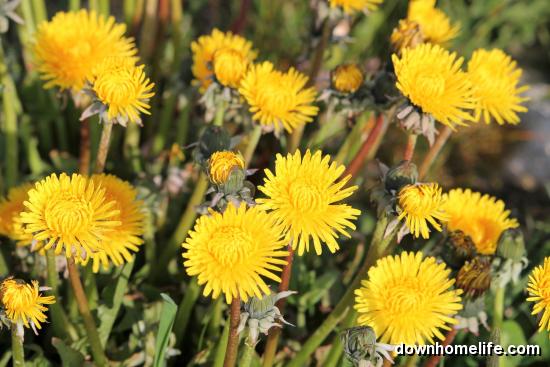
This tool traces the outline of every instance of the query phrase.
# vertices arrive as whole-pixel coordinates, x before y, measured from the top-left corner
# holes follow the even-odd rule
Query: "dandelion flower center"
[[[308,179],[300,176],[289,188],[289,195],[293,207],[303,212],[304,214],[318,211],[326,208],[327,200],[321,189],[315,183]]]
[[[66,235],[76,235],[80,229],[89,227],[93,217],[93,210],[88,203],[81,199],[70,196],[66,198],[64,194],[62,197],[56,198],[48,202],[44,212],[46,223],[46,225],[56,232]]]
[[[238,87],[247,70],[249,65],[249,61],[245,55],[238,51],[230,48],[225,48],[217,51],[214,55],[213,68],[216,78],[222,85],[234,88]]]
[[[244,169],[244,161],[241,155],[230,151],[221,151],[213,153],[209,160],[209,172],[212,182],[219,185],[225,183],[228,179],[233,169],[237,168]]]
[[[212,238],[209,244],[210,251],[211,251],[214,258],[223,266],[231,266],[238,263],[247,258],[247,256],[253,249],[253,244],[254,242],[250,234],[238,227],[220,227],[217,231],[212,233]]]

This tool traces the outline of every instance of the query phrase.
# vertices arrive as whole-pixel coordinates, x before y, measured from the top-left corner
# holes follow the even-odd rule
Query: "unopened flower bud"
[[[362,84],[364,79],[363,73],[359,67],[355,64],[344,64],[339,66],[332,72],[331,77],[332,84],[333,88],[342,93],[353,93],[357,91]]]
[[[416,184],[418,177],[418,173],[417,168],[415,164],[409,161],[402,161],[402,162],[390,169],[387,173],[385,177],[385,189],[390,192],[393,191],[397,192],[403,187],[409,185]]]
[[[525,255],[525,247],[524,238],[521,230],[517,229],[509,229],[503,232],[499,240],[497,250],[497,254],[505,259],[509,259],[515,262],[519,262]]]

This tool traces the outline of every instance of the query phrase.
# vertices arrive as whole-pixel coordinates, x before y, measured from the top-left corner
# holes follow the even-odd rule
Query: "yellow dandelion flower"
[[[229,176],[234,169],[244,169],[244,160],[240,154],[229,151],[220,151],[212,154],[208,161],[209,169],[209,175],[213,183],[220,185],[224,183],[228,180]]]
[[[436,0],[414,0],[409,2],[409,6],[407,19],[420,25],[420,28],[425,41],[434,44],[444,45],[457,36],[460,29],[460,24],[452,24],[450,20],[444,12],[435,7]]]
[[[63,173],[59,176],[53,174],[36,183],[35,187],[29,191],[28,201],[23,202],[27,210],[20,214],[20,219],[25,233],[32,235],[34,240],[43,244],[45,249],[54,248],[57,255],[61,254],[64,249],[66,258],[83,259],[94,252],[103,251],[102,242],[107,238],[106,233],[119,226],[120,222],[115,219],[119,214],[114,201],[108,202],[105,197],[105,189],[99,187],[92,181],[83,176],[76,174],[69,176]]]
[[[7,198],[0,198],[0,235],[6,236],[14,240],[20,240],[22,235],[16,222],[16,219],[25,208],[23,203],[28,199],[28,192],[34,185],[27,183],[17,187],[11,188],[8,193]]]
[[[244,76],[251,62],[242,53],[231,48],[224,48],[215,52],[213,60],[213,69],[216,80],[221,84],[233,88],[238,88],[242,79]]]
[[[407,19],[399,21],[398,25],[392,32],[390,39],[393,49],[399,52],[403,49],[408,48],[413,48],[420,44],[424,42],[423,34],[418,23]]]
[[[16,280],[11,277],[4,280],[0,284],[0,299],[7,317],[11,322],[20,326],[31,327],[37,334],[37,329],[41,329],[41,323],[46,322],[47,317],[44,313],[48,308],[43,306],[55,303],[55,296],[42,296],[40,292],[48,288],[40,288],[37,281],[33,281],[29,284],[21,281]]]
[[[331,76],[332,82],[333,87],[338,91],[344,93],[353,93],[358,90],[363,82],[364,78],[363,73],[359,67],[355,64],[344,64],[339,66],[333,71]]]
[[[115,18],[111,16],[107,18],[92,11],[81,10],[77,12],[58,12],[50,21],[39,24],[33,43],[34,62],[43,79],[47,81],[46,88],[57,86],[63,89],[72,89],[77,91],[83,88],[92,71],[104,58],[112,56],[127,57],[133,56],[137,53],[132,39],[123,37],[127,26],[115,23]]]
[[[461,298],[462,291],[458,289],[451,289],[455,280],[449,277],[451,271],[442,263],[438,263],[434,257],[423,258],[422,252],[410,253],[403,252],[399,255],[384,257],[368,270],[368,279],[362,281],[362,285],[360,289],[355,290],[356,299],[355,308],[359,312],[358,322],[362,325],[368,325],[374,329],[378,341],[382,343],[397,344],[405,343],[410,345],[430,343],[434,343],[434,337],[443,340],[444,336],[440,330],[450,330],[449,324],[457,324],[457,320],[453,316],[462,309]]]
[[[519,112],[527,112],[527,107],[520,105],[528,99],[519,95],[529,88],[526,86],[518,86],[521,77],[522,71],[512,59],[501,50],[497,49],[490,50],[478,49],[473,54],[468,64],[467,74],[472,83],[474,96],[477,102],[475,107],[474,120],[479,121],[483,119],[486,123],[490,123],[491,119],[495,119],[500,126],[505,123],[518,124],[520,120],[517,114]]]
[[[247,101],[254,120],[265,126],[272,126],[278,132],[281,128],[281,124],[289,133],[298,126],[312,121],[319,111],[318,107],[312,105],[316,97],[315,89],[306,87],[308,80],[306,76],[292,68],[286,73],[275,70],[269,61],[264,63],[252,66],[242,81],[239,91]]]
[[[196,79],[196,83],[200,85],[201,92],[204,92],[213,80],[213,68],[212,64],[216,55],[219,50],[225,50],[222,55],[218,54],[222,59],[217,62],[219,62],[218,69],[224,66],[231,66],[233,73],[238,66],[228,64],[230,57],[234,60],[246,60],[249,64],[256,58],[257,52],[252,49],[252,43],[240,36],[229,32],[224,33],[215,28],[210,35],[201,36],[191,44],[191,48],[193,55],[192,73]],[[223,75],[220,70],[217,75],[223,80],[230,75],[228,74]],[[231,74],[229,80],[233,81],[235,75]],[[235,51],[234,53],[227,51],[229,50]],[[240,57],[235,58],[236,54]]]
[[[532,315],[540,315],[539,327],[539,331],[544,331],[542,330],[550,331],[550,257],[546,257],[543,264],[535,267],[529,277],[527,289],[529,296],[527,299],[528,302],[533,302],[534,304]]]
[[[464,120],[472,120],[472,116],[464,110],[471,109],[475,107],[471,84],[466,75],[460,68],[463,62],[462,58],[456,59],[456,54],[448,51],[439,46],[430,44],[422,44],[412,49],[403,49],[401,57],[394,54],[392,58],[397,78],[396,86],[414,105],[420,108],[423,112],[431,114],[436,120],[451,127],[455,124],[464,125]]]
[[[193,230],[187,239],[182,245],[185,250],[183,254],[185,268],[189,276],[198,275],[198,285],[205,284],[204,296],[211,295],[215,299],[223,292],[229,305],[234,297],[239,297],[246,302],[252,295],[261,298],[264,294],[269,294],[270,290],[262,276],[277,282],[282,280],[274,273],[282,271],[281,266],[286,264],[284,257],[289,254],[284,249],[285,243],[281,239],[281,226],[276,224],[273,217],[257,207],[247,208],[243,202],[238,209],[231,202],[223,214],[211,211],[210,215],[204,215],[198,219]]]
[[[470,237],[474,244],[478,253],[485,255],[491,255],[495,253],[500,236],[505,230],[518,227],[518,222],[514,219],[509,217],[510,211],[505,209],[504,202],[488,195],[483,195],[478,192],[473,192],[469,189],[454,189],[444,195],[444,203],[443,208],[448,217],[447,228],[451,231],[455,231],[459,230]]]
[[[315,251],[318,255],[322,253],[322,243],[326,244],[331,254],[340,248],[337,242],[338,233],[350,238],[347,228],[355,230],[355,225],[351,222],[360,215],[360,211],[348,205],[337,203],[350,196],[356,190],[358,186],[344,187],[350,179],[350,175],[340,179],[345,167],[334,162],[330,163],[330,155],[322,156],[322,151],[317,151],[312,155],[308,149],[302,158],[300,151],[283,157],[278,153],[275,164],[275,175],[269,169],[265,169],[264,185],[257,188],[268,197],[257,199],[257,203],[261,208],[271,211],[278,222],[283,224],[287,237],[292,243],[292,247],[301,255],[305,252],[309,252],[310,240],[312,240]]]
[[[91,254],[83,263],[85,264],[91,258],[93,262],[93,271],[98,272],[101,265],[107,270],[110,263],[116,266],[120,266],[126,262],[131,262],[133,259],[133,253],[139,251],[139,247],[143,242],[142,238],[144,227],[144,215],[143,202],[136,199],[137,195],[137,191],[133,186],[117,177],[112,175],[101,174],[99,175],[93,175],[92,178],[95,186],[105,189],[105,200],[108,202],[115,202],[115,208],[120,213],[112,219],[120,222],[120,225],[113,227],[113,230],[105,233],[105,237],[102,243],[102,250]]]
[[[400,190],[398,196],[398,203],[401,211],[398,217],[398,220],[405,218],[406,224],[411,234],[417,238],[421,235],[424,239],[428,239],[430,231],[428,224],[430,224],[438,231],[442,230],[440,222],[447,221],[447,216],[443,209],[444,201],[442,195],[442,190],[437,183],[420,183],[413,185],[407,185]]]
[[[128,121],[137,123],[141,125],[140,113],[150,114],[148,100],[155,94],[152,91],[154,84],[150,82],[143,71],[144,65],[136,66],[133,58],[124,58],[110,57],[104,59],[101,63],[96,66],[90,79],[91,87],[97,98],[106,108],[107,119],[110,121],[116,121],[125,126]]]
[[[330,6],[334,8],[335,7],[341,7],[345,13],[350,14],[357,11],[366,11],[364,10],[372,11],[376,10],[384,0],[330,0]]]

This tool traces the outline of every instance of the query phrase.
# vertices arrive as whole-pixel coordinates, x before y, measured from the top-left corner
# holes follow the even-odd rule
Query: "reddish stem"
[[[424,158],[420,167],[419,172],[419,178],[424,178],[430,168],[442,149],[444,145],[450,136],[452,132],[450,127],[445,126],[445,127],[441,132],[434,143],[430,148],[430,149]]]
[[[449,330],[442,344],[443,348],[443,349],[448,345],[452,344],[457,334],[458,330],[459,329],[451,328],[453,329]],[[424,365],[424,367],[436,367],[439,363],[442,357],[442,355],[433,355],[428,359]]]
[[[234,22],[231,27],[232,32],[236,34],[241,34],[244,29],[246,25],[248,12],[250,8],[251,2],[251,0],[241,0],[241,5],[238,17],[237,18]]]
[[[411,161],[414,154],[414,152],[417,140],[417,135],[415,134],[409,134],[408,137],[407,145],[404,154],[404,160],[409,162]]]
[[[341,177],[345,177],[349,175],[355,177],[365,161],[370,154],[372,149],[375,147],[379,136],[383,130],[384,122],[384,118],[383,114],[377,114],[370,117],[376,119],[375,124],[369,134],[367,138],[362,145],[359,151],[348,166],[344,172]]]
[[[231,304],[230,313],[230,328],[228,342],[223,367],[234,367],[236,363],[238,349],[239,343],[238,328],[240,320],[240,310],[241,304],[240,297],[234,297]]]

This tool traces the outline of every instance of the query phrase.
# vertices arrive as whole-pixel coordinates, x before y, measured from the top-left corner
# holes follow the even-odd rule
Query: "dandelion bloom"
[[[543,265],[536,266],[530,275],[527,290],[529,294],[527,301],[535,303],[534,304],[532,315],[540,315],[539,327],[539,331],[544,331],[542,330],[550,331],[550,257],[545,257]]]
[[[258,205],[266,210],[270,210],[279,223],[283,224],[288,239],[291,240],[293,249],[298,249],[298,256],[309,251],[311,239],[316,253],[321,255],[324,242],[332,253],[340,248],[336,240],[339,233],[349,238],[348,228],[355,230],[355,226],[351,221],[356,219],[360,212],[347,204],[336,204],[349,196],[356,190],[357,186],[344,187],[350,179],[351,175],[339,179],[346,168],[334,162],[330,163],[330,155],[322,156],[322,151],[317,151],[312,155],[308,149],[302,158],[300,151],[283,157],[278,153],[275,164],[275,175],[269,169],[265,169],[264,185],[257,188],[268,197],[257,199]]]
[[[183,254],[185,268],[189,276],[198,275],[198,285],[206,284],[203,292],[204,296],[211,295],[215,300],[222,292],[228,304],[236,297],[240,297],[245,303],[252,295],[261,298],[265,294],[269,294],[270,290],[262,276],[277,282],[281,281],[280,277],[274,273],[282,271],[281,267],[287,263],[283,258],[289,254],[284,250],[285,242],[281,240],[281,226],[276,224],[274,218],[257,207],[248,208],[243,202],[237,209],[231,202],[223,213],[211,211],[210,215],[203,215],[197,221],[194,228],[187,239],[182,245],[185,250]]]
[[[344,93],[353,93],[358,90],[363,82],[364,78],[363,73],[359,67],[355,64],[344,64],[339,66],[333,71],[331,76],[332,82],[333,87],[338,91]]]
[[[46,88],[57,86],[63,89],[71,89],[78,91],[83,88],[92,71],[104,58],[112,56],[127,57],[133,56],[137,53],[132,39],[124,37],[126,25],[115,23],[115,18],[111,16],[107,18],[92,11],[81,10],[77,12],[58,12],[50,21],[39,24],[33,44],[34,61],[38,70],[46,81]]]
[[[105,195],[105,189],[99,187],[86,177],[76,174],[69,176],[63,173],[59,176],[53,174],[36,183],[35,187],[28,192],[28,201],[24,202],[26,210],[19,215],[25,233],[32,235],[37,242],[43,242],[46,250],[54,247],[56,255],[61,254],[64,249],[66,258],[85,259],[93,252],[103,251],[102,243],[107,237],[107,233],[121,224],[116,218],[119,214],[114,201],[107,201]]]
[[[17,187],[11,188],[8,193],[7,198],[0,198],[0,235],[6,236],[14,240],[19,240],[21,235],[20,229],[16,220],[20,213],[25,210],[24,202],[28,197],[28,192],[34,185],[27,183]]]
[[[394,49],[399,52],[403,49],[408,48],[413,48],[424,42],[424,40],[421,29],[419,24],[413,21],[407,19],[399,20],[398,26],[391,32],[390,41]]]
[[[121,58],[113,57],[106,58],[99,64],[95,68],[90,79],[91,87],[96,97],[106,108],[107,119],[110,121],[116,121],[126,127],[127,121],[134,122],[141,125],[140,113],[150,114],[148,100],[155,94],[152,91],[154,84],[150,82],[143,70],[145,65],[136,66],[134,58]]]
[[[434,337],[443,340],[444,336],[439,329],[450,330],[449,324],[456,324],[457,320],[453,316],[462,309],[461,298],[462,291],[458,289],[451,289],[455,281],[450,275],[450,269],[446,268],[445,263],[438,263],[434,257],[423,258],[422,252],[412,253],[403,252],[399,255],[384,257],[368,270],[368,279],[362,281],[362,285],[360,289],[355,290],[356,299],[355,308],[359,312],[358,324],[370,326],[374,329],[378,341],[382,343],[399,344],[404,343],[409,345],[430,343],[434,343]]]
[[[516,124],[520,122],[517,112],[526,112],[527,108],[521,104],[528,99],[519,95],[529,88],[526,86],[518,86],[521,77],[522,71],[511,58],[501,50],[497,49],[490,50],[478,49],[473,54],[468,64],[468,69],[467,74],[472,83],[474,96],[477,102],[475,107],[474,120],[478,121],[482,120],[489,124],[493,118],[500,125],[505,123]]]
[[[244,160],[240,154],[229,151],[220,151],[212,154],[208,161],[209,169],[208,167],[209,176],[212,182],[219,185],[225,183],[228,179],[233,169],[244,169]]]
[[[240,52],[230,48],[224,48],[215,52],[213,60],[213,70],[217,81],[222,85],[233,88],[238,88],[242,79],[244,76],[250,64],[250,60]]]
[[[422,44],[412,49],[403,49],[401,57],[394,54],[392,58],[397,78],[396,86],[411,103],[420,108],[423,112],[431,114],[435,119],[444,124],[451,127],[455,124],[464,125],[464,120],[472,120],[472,116],[464,109],[473,109],[475,105],[470,81],[461,69],[463,58],[456,59],[456,54],[448,51],[439,46],[430,44]]]
[[[111,262],[114,266],[119,266],[126,262],[131,262],[133,258],[133,252],[137,252],[140,246],[143,242],[142,237],[144,230],[144,204],[141,200],[137,200],[137,190],[127,182],[113,175],[101,174],[91,176],[95,186],[100,187],[105,190],[105,200],[108,202],[115,202],[115,208],[120,213],[112,219],[121,223],[105,234],[105,237],[102,242],[102,251],[91,253],[84,263],[86,263],[90,257],[93,262],[93,271],[98,272],[101,264],[106,270]]]
[[[312,121],[317,114],[319,109],[313,103],[316,97],[316,89],[306,87],[308,80],[306,76],[292,68],[286,73],[275,70],[269,61],[264,63],[252,66],[242,81],[239,91],[249,105],[254,120],[265,126],[272,126],[278,132],[282,125],[289,133],[298,126]]]
[[[422,35],[425,41],[434,44],[444,45],[457,36],[460,29],[459,24],[452,24],[450,20],[444,12],[435,7],[436,0],[411,0],[409,4],[407,19],[416,23],[419,24]]]
[[[37,281],[33,281],[29,284],[21,281],[16,280],[11,277],[4,280],[0,283],[0,300],[8,319],[17,326],[21,335],[23,334],[22,327],[32,328],[35,333],[37,333],[37,329],[41,329],[41,323],[46,322],[47,317],[44,313],[48,309],[43,305],[47,305],[55,303],[55,296],[42,296],[39,292],[50,288],[40,288]]]
[[[215,66],[211,65],[213,64],[216,53],[218,57],[218,75],[223,80],[228,82],[233,82],[235,78],[234,75],[222,74],[220,68],[223,66],[228,66],[229,59],[240,60],[241,64],[245,59],[250,63],[256,58],[257,54],[252,48],[252,43],[240,36],[229,32],[224,33],[215,28],[210,35],[205,35],[200,37],[190,45],[193,55],[192,73],[200,87],[201,92],[204,92],[213,80]],[[221,50],[227,50],[222,53],[217,53]],[[231,64],[232,69],[237,67]]]
[[[491,255],[495,253],[500,236],[505,230],[518,227],[518,222],[514,219],[509,217],[510,211],[505,209],[504,202],[488,195],[483,195],[478,192],[474,192],[469,189],[454,189],[444,195],[444,210],[448,217],[447,228],[451,231],[455,231],[460,230],[466,235],[470,237],[474,244],[478,253],[485,255]]]
[[[442,191],[437,183],[418,183],[420,184],[408,185],[399,190],[398,201],[400,212],[397,220],[405,218],[406,224],[411,234],[417,238],[421,235],[424,239],[428,239],[430,231],[428,224],[430,224],[438,231],[442,230],[440,222],[448,220],[443,208],[444,201],[442,195]]]
[[[358,11],[362,11],[367,10],[371,11],[376,10],[383,1],[384,0],[330,0],[330,7],[341,7],[345,13],[352,13]]]

